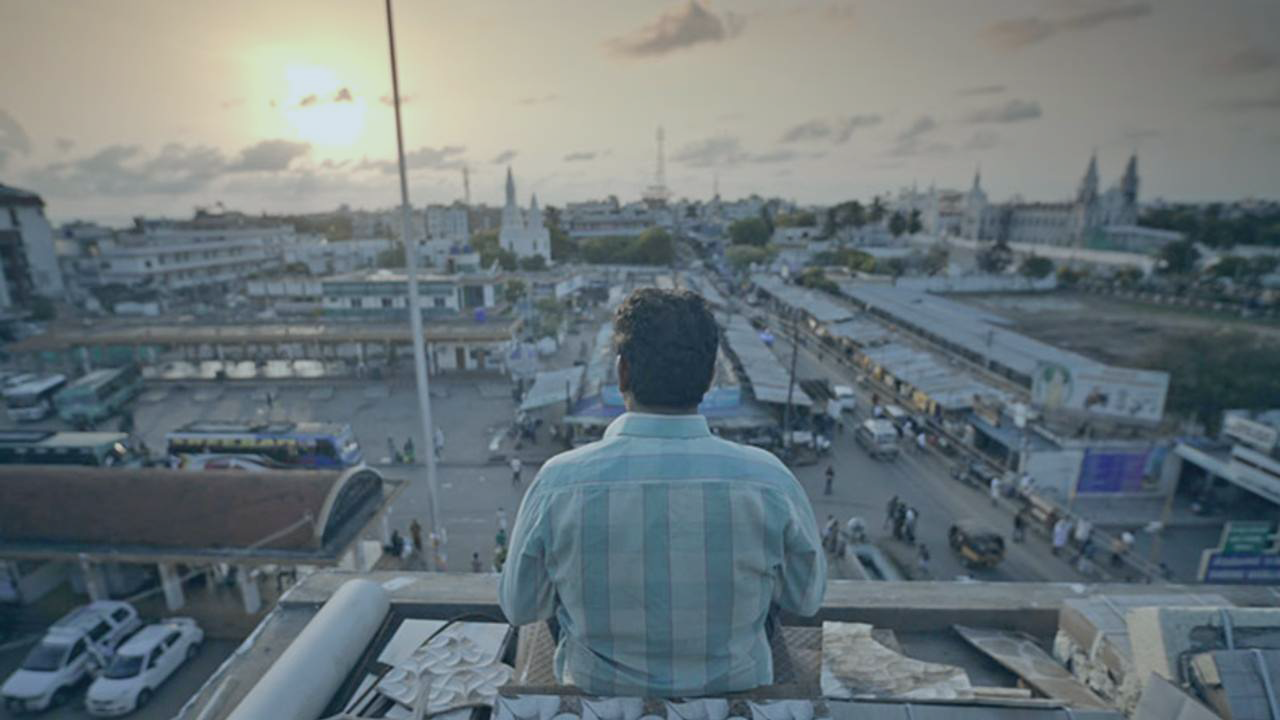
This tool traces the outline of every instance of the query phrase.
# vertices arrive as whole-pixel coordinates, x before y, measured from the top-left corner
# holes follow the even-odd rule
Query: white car
[[[112,601],[98,601],[78,608],[52,625],[44,637],[29,653],[20,667],[6,681],[0,691],[6,709],[14,711],[39,711],[68,702],[78,686],[90,674],[91,666],[100,667],[112,654],[121,641],[141,625],[136,610],[128,603]]]
[[[856,395],[853,387],[846,385],[834,385],[832,389],[833,391],[833,398],[838,405],[841,412],[848,413],[854,411],[856,406]]]
[[[121,646],[110,663],[89,688],[86,699],[86,707],[90,714],[97,716],[123,715],[147,704],[159,686],[167,680],[182,664],[196,655],[204,636],[203,632],[193,619],[181,617],[146,626]]]

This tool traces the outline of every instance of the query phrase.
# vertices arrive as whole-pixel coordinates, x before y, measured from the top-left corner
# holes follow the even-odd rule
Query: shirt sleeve
[[[793,493],[786,505],[790,512],[784,527],[781,590],[777,599],[779,605],[785,610],[799,616],[812,616],[818,611],[824,598],[827,581],[827,566],[812,508],[806,497],[801,493]]]
[[[546,565],[546,502],[535,486],[531,488],[516,517],[508,551],[499,582],[499,604],[511,625],[523,625],[550,618],[554,611],[554,589]]]

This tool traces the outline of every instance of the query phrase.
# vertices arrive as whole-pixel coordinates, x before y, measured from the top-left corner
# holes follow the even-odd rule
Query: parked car
[[[892,424],[888,420],[878,419],[871,419],[863,422],[855,432],[855,437],[860,445],[874,458],[893,459],[899,454],[899,434]]]
[[[159,687],[185,662],[197,654],[204,637],[203,631],[192,618],[179,617],[145,627],[121,646],[110,663],[88,689],[85,706],[91,714],[98,716],[112,716],[126,714],[146,705]]]
[[[841,412],[848,413],[853,412],[856,407],[856,397],[853,387],[846,385],[834,385],[832,389],[834,398],[840,408]]]
[[[6,681],[0,690],[6,709],[13,711],[39,711],[67,702],[92,670],[106,665],[122,641],[137,629],[141,624],[135,609],[127,603],[115,601],[97,601],[76,609],[52,625],[44,637],[28,654],[19,668]]]

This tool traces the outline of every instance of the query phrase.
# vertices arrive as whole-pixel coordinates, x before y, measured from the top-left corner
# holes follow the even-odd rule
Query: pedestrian
[[[415,450],[412,438],[407,438],[404,447],[404,456],[406,464],[413,464],[415,461]]]
[[[1013,542],[1019,543],[1023,542],[1025,538],[1026,516],[1027,509],[1023,508],[1016,513],[1013,520],[1013,531],[1012,538]]]
[[[508,528],[508,520],[507,515],[503,507],[499,507],[496,514],[497,528],[505,532]]]
[[[894,525],[898,510],[898,506],[900,501],[897,495],[894,495],[889,501],[886,507],[886,515],[884,525],[884,529],[888,529]]]
[[[400,557],[403,551],[404,539],[397,530],[393,530],[386,549],[389,553],[397,557]]]
[[[522,462],[519,457],[512,457],[509,464],[512,472],[512,482],[514,486],[518,486],[521,484]]]
[[[833,466],[829,464],[825,473],[825,484],[824,495],[831,496],[833,491],[833,484],[835,473]]]
[[[472,573],[480,573],[482,570],[482,563],[478,551],[473,553],[471,561],[471,569]]]
[[[824,547],[828,553],[834,553],[836,544],[836,535],[838,532],[838,523],[834,515],[828,515],[822,534],[822,540]]]
[[[499,546],[494,550],[493,569],[495,573],[501,573],[507,556],[507,550],[505,546]]]
[[[914,507],[908,507],[904,513],[904,525],[903,529],[905,541],[909,544],[914,544],[916,539],[915,530],[916,523],[918,519],[918,513]]]
[[[1070,530],[1070,522],[1067,518],[1062,517],[1055,522],[1052,532],[1052,554],[1059,555],[1062,550],[1066,546]]]
[[[1085,518],[1078,519],[1074,527],[1073,537],[1077,547],[1077,551],[1072,560],[1072,564],[1077,564],[1084,558],[1090,558],[1092,551],[1092,525]]]
[[[387,438],[388,454],[387,462],[396,463],[399,457],[399,452],[393,438],[389,437]]]
[[[903,438],[910,439],[915,437],[913,421],[908,417],[903,423],[901,430],[902,436]]]
[[[1000,494],[1001,484],[998,476],[993,476],[990,481],[990,495],[991,503],[993,507],[997,506]]]
[[[920,578],[932,578],[929,569],[930,554],[926,545],[922,543],[918,546],[917,555],[917,566]]]
[[[905,502],[899,502],[894,512],[893,527],[893,535],[895,539],[903,540],[907,509]]]
[[[432,556],[435,570],[439,572],[447,572],[447,555],[444,551],[443,546],[447,539],[444,528],[442,527],[430,534],[429,539],[432,551]]]
[[[421,533],[422,531],[422,526],[416,518],[411,522],[410,529],[410,533],[414,546],[420,549],[424,547]]]
[[[507,543],[507,533],[506,529],[500,527],[497,532],[495,538],[495,542],[497,546],[505,548]]]
[[[442,430],[438,426],[434,430],[434,448],[435,458],[438,462],[441,457],[442,451],[445,444],[445,438]]]
[[[866,542],[866,529],[865,524],[862,518],[855,516],[851,516],[846,524],[846,533],[850,543],[860,544]]]
[[[883,407],[880,404],[876,403],[873,406],[873,418],[878,419],[882,418],[884,413]]]
[[[1120,566],[1123,560],[1124,556],[1130,552],[1135,541],[1134,535],[1129,531],[1125,529],[1113,542],[1112,549],[1111,564],[1114,566]]]
[[[1020,494],[1025,498],[1028,496],[1033,485],[1033,479],[1029,472],[1024,471],[1020,477],[1018,484]]]

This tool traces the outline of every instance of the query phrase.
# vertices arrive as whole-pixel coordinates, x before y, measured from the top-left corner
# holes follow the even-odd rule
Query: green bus
[[[95,370],[69,383],[54,398],[54,404],[61,419],[65,421],[80,424],[92,423],[111,416],[120,411],[142,388],[142,377],[139,369],[134,363],[120,368]]]
[[[128,434],[118,432],[76,432],[30,431],[2,429],[0,433],[0,464],[110,466],[135,465],[138,461],[128,446]]]

